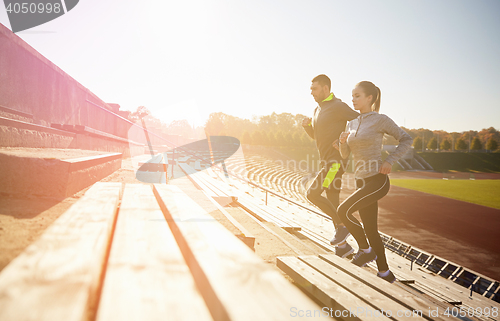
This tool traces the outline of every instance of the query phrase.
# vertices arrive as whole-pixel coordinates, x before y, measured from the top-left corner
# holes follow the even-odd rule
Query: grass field
[[[391,184],[397,186],[432,194],[472,203],[500,209],[500,180],[449,180],[427,179],[391,179]]]

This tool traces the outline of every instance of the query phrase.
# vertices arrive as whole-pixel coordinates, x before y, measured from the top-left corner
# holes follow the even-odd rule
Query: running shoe
[[[393,273],[389,270],[389,274],[386,276],[381,276],[379,271],[377,274],[377,276],[383,279],[392,284],[393,283],[394,283],[396,279]]]
[[[331,245],[335,246],[342,243],[346,241],[346,240],[350,234],[350,233],[347,228],[343,225],[338,227],[334,230],[336,231],[335,235],[331,241],[330,242]]]
[[[347,257],[354,252],[354,250],[349,244],[345,244],[347,245],[343,248],[336,247],[335,254],[340,257],[342,258],[346,258]]]
[[[360,267],[365,267],[368,263],[373,261],[377,259],[377,255],[375,253],[373,249],[368,253],[363,252],[365,251],[359,250],[351,261],[351,263],[352,263]]]

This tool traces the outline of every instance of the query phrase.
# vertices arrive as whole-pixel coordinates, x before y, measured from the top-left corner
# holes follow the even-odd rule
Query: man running
[[[331,82],[330,78],[322,74],[317,76],[312,80],[311,93],[318,105],[315,110],[313,118],[304,118],[302,125],[308,135],[316,141],[316,145],[319,151],[322,168],[319,172],[307,191],[307,199],[332,218],[335,229],[335,234],[330,244],[338,244],[335,254],[341,257],[347,257],[355,250],[345,241],[350,234],[348,230],[337,215],[337,208],[339,204],[339,197],[342,181],[342,176],[344,172],[344,166],[339,151],[333,147],[333,143],[338,140],[339,136],[344,131],[347,122],[358,117],[358,113],[352,109],[339,99],[335,97],[331,90]],[[323,191],[326,191],[326,198],[322,196]]]

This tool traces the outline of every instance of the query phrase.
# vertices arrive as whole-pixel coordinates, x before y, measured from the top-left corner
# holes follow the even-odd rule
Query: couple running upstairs
[[[380,89],[370,82],[365,81],[358,83],[352,91],[354,108],[360,112],[355,111],[331,93],[331,80],[325,75],[319,75],[312,80],[311,93],[318,105],[315,110],[313,118],[304,118],[302,125],[309,136],[315,140],[320,156],[322,167],[307,191],[307,199],[332,218],[336,233],[330,243],[336,247],[336,255],[346,257],[353,253],[353,249],[346,241],[351,233],[356,240],[360,248],[351,262],[359,266],[364,266],[375,259],[379,270],[377,275],[390,283],[394,282],[395,278],[388,266],[382,241],[378,232],[377,220],[378,216],[378,200],[388,193],[390,185],[388,176],[394,163],[408,151],[413,139],[388,117],[379,113],[381,97]],[[346,159],[352,151],[354,160],[356,191],[340,204],[339,197],[342,184],[342,176],[347,166]],[[383,161],[381,157],[382,140],[385,133],[400,141],[398,147]],[[359,212],[363,225],[351,214],[357,211]],[[324,190],[327,198],[321,196]]]

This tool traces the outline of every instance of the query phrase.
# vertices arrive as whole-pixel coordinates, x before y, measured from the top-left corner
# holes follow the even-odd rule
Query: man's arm
[[[359,113],[354,110],[344,103],[340,103],[342,104],[338,104],[338,105],[335,112],[335,116],[337,119],[341,119],[346,121],[348,122],[358,117]]]
[[[315,139],[314,135],[314,131],[312,125],[312,119],[308,117],[307,117],[303,119],[302,124],[303,127],[307,134],[313,139]]]

